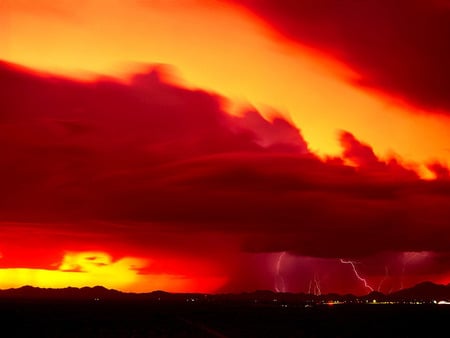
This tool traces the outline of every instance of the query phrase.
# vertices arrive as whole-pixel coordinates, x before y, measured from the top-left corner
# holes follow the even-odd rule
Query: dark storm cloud
[[[370,147],[346,132],[341,133],[342,157],[323,161],[310,152],[298,129],[280,117],[269,123],[253,110],[238,118],[224,112],[224,99],[208,92],[187,89],[169,82],[156,70],[134,76],[129,84],[110,79],[82,82],[59,77],[38,75],[4,63],[0,69],[0,81],[2,109],[0,113],[0,184],[4,192],[0,197],[0,215],[3,221],[25,222],[31,231],[9,225],[5,229],[13,239],[15,229],[25,236],[41,231],[61,242],[64,235],[82,240],[83,235],[92,236],[98,242],[125,241],[131,245],[180,248],[187,251],[223,241],[223,247],[241,244],[246,251],[289,251],[303,255],[327,257],[354,257],[385,251],[448,250],[450,243],[450,183],[444,174],[436,181],[424,181],[394,160],[385,162],[377,158]],[[435,166],[435,171],[443,172],[445,168]],[[346,165],[346,160],[355,163],[356,167]]]
[[[262,18],[282,34],[295,41],[318,49],[344,62],[357,72],[360,78],[354,80],[360,85],[370,87],[424,108],[439,111],[450,112],[450,43],[450,7],[446,1],[415,0],[367,0],[363,1],[345,0],[287,0],[283,1],[273,0],[231,0],[245,6]]]

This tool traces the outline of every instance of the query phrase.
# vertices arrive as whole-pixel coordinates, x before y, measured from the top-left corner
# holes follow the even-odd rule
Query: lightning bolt
[[[321,294],[320,281],[316,273],[314,276],[314,295],[320,296]]]
[[[406,253],[404,253],[404,257],[406,257],[403,262],[403,265],[401,273],[400,288],[399,290],[402,290],[404,287],[404,276],[406,268],[406,267],[412,259],[413,260],[419,253],[417,252],[413,252],[412,254]]]
[[[308,294],[311,294],[311,291],[314,293],[312,294],[317,296],[321,295],[321,293],[320,280],[317,274],[315,272],[314,274],[314,278],[310,279],[309,284],[308,290]]]
[[[381,289],[382,285],[386,280],[389,276],[389,272],[388,267],[389,266],[385,265],[385,275],[384,277],[380,282],[377,290],[380,292],[381,292]]]
[[[355,262],[353,261],[348,260],[340,259],[340,262],[343,264],[347,264],[351,265],[354,273],[357,279],[363,282],[364,286],[371,291],[374,291],[374,289],[368,284],[366,279],[362,277],[361,276],[358,272],[355,265]]]
[[[281,266],[283,258],[286,254],[285,250],[284,252],[280,253],[276,263],[276,274],[275,287],[274,287],[276,292],[286,292],[286,288],[284,279],[281,274]]]

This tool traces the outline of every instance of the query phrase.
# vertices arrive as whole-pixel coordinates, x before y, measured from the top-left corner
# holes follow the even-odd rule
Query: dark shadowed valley
[[[330,295],[319,297],[301,294],[279,294],[267,291],[233,295],[172,294],[159,291],[147,294],[126,294],[102,288],[44,290],[27,287],[19,289],[1,291],[0,314],[4,332],[8,332],[8,337],[435,337],[445,332],[450,314],[450,306],[423,296],[419,299],[414,295],[424,291],[441,290],[447,292],[448,287],[429,284],[417,285],[403,294],[406,298],[394,300],[377,292],[363,297]]]

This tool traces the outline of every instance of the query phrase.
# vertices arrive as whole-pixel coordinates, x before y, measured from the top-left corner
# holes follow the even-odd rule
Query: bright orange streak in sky
[[[384,156],[394,153],[409,161],[425,162],[435,158],[447,162],[450,140],[450,121],[448,117],[413,114],[405,107],[364,91],[349,84],[343,76],[350,73],[307,49],[288,44],[269,32],[259,21],[235,8],[208,0],[146,1],[94,0],[72,1],[30,0],[3,0],[0,4],[0,59],[55,72],[80,76],[87,75],[81,71],[123,75],[124,67],[133,62],[172,64],[190,85],[212,90],[228,97],[235,103],[247,101],[268,113],[271,107],[290,117],[300,128],[311,149],[321,154],[338,154],[341,150],[336,139],[338,129],[349,130],[358,138],[374,147],[377,154]],[[113,262],[106,253],[96,253],[97,259],[104,260],[104,265],[96,265],[85,258],[92,253],[68,253],[57,270],[17,268],[0,268],[0,288],[13,287],[28,284],[44,287],[87,286],[98,285],[128,291],[147,291],[158,289],[169,291],[192,291],[213,292],[225,283],[225,278],[220,276],[196,276],[172,274],[139,274],[135,267],[145,265],[146,261],[139,258],[126,257]],[[84,271],[65,268],[74,262]]]
[[[278,39],[254,18],[236,8],[226,6],[220,2],[197,0],[165,1],[130,1],[110,0],[98,1],[88,0],[75,2],[42,0],[16,1],[3,1],[2,19],[3,28],[0,34],[1,51],[0,58],[42,69],[74,74],[82,70],[104,73],[116,74],[120,72],[118,67],[133,62],[173,64],[190,84],[216,91],[231,98],[236,102],[247,100],[259,108],[272,107],[291,117],[301,129],[312,150],[322,154],[337,154],[341,150],[336,140],[336,131],[342,129],[350,131],[363,141],[371,144],[379,155],[384,156],[395,153],[406,160],[421,162],[437,159],[446,162],[450,140],[448,129],[450,122],[449,118],[409,113],[408,109],[354,87],[337,74],[347,73],[320,58],[309,50],[288,44],[282,39]]]

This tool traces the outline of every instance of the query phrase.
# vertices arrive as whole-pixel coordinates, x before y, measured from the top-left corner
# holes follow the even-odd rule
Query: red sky
[[[96,285],[136,292],[156,290],[214,292],[265,289],[298,292],[343,292],[364,293],[372,289],[391,292],[424,280],[450,283],[450,230],[449,129],[450,51],[446,42],[450,36],[450,7],[448,1],[368,1],[357,4],[353,1],[216,1],[194,0],[168,1],[20,1],[1,1],[0,19],[6,24],[0,33],[0,150],[0,184],[4,192],[0,199],[0,288],[30,285],[49,287]],[[367,287],[355,275],[353,268],[367,281]]]

